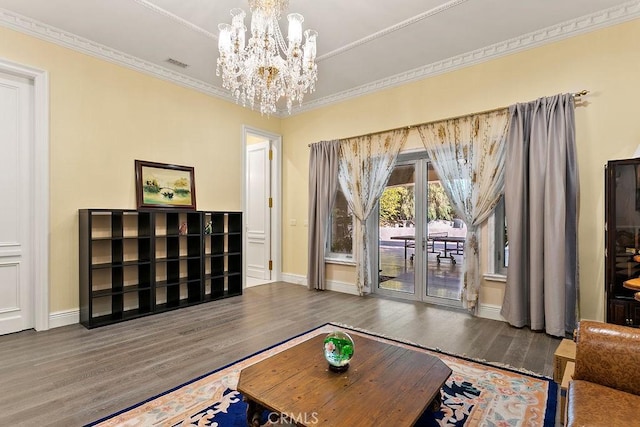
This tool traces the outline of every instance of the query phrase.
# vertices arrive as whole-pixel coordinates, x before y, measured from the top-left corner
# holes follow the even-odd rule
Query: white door
[[[34,327],[34,318],[32,284],[30,220],[32,216],[30,198],[33,192],[30,179],[32,175],[31,164],[33,109],[33,83],[30,79],[0,73],[0,154],[0,178],[2,193],[2,202],[0,202],[0,334],[15,332]]]
[[[271,280],[270,262],[271,258],[271,210],[270,206],[271,194],[271,177],[270,154],[271,144],[268,140],[246,146],[246,169],[247,173],[246,186],[246,211],[245,215],[246,227],[246,271],[247,277],[264,280]]]

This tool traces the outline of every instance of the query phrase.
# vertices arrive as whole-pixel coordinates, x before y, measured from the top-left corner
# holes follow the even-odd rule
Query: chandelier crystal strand
[[[317,79],[316,50],[317,31],[309,30],[302,32],[303,15],[292,13],[287,16],[289,24],[286,44],[277,20],[288,6],[288,0],[249,0],[252,15],[251,19],[249,40],[244,39],[247,29],[244,23],[245,12],[237,8],[231,10],[232,24],[219,24],[219,55],[216,74],[222,77],[223,87],[230,90],[237,102],[242,102],[243,106],[249,105],[253,110],[258,103],[261,114],[273,114],[277,112],[277,101],[284,96],[289,114],[295,101],[301,104],[305,93],[314,91]]]

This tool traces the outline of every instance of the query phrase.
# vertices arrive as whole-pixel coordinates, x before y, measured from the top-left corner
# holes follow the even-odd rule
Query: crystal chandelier
[[[260,113],[269,115],[277,111],[276,104],[281,97],[286,97],[289,115],[294,101],[301,104],[305,93],[314,91],[317,78],[317,66],[315,62],[317,32],[309,29],[304,32],[305,41],[302,45],[302,30],[303,16],[294,12],[287,16],[289,23],[287,40],[286,44],[278,23],[281,13],[288,7],[288,0],[249,0],[250,8],[252,13],[250,38],[245,44],[245,33],[247,29],[244,24],[245,12],[237,7],[231,10],[232,20],[231,24],[219,23],[219,57],[217,61],[216,76],[222,76],[223,87],[231,91],[234,97],[244,106],[248,103],[252,109],[259,102]]]

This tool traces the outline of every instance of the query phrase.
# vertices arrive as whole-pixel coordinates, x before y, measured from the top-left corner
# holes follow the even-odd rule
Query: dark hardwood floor
[[[327,322],[338,322],[470,357],[504,363],[552,377],[553,354],[560,340],[544,334],[513,328],[502,322],[472,317],[465,312],[418,303],[379,298],[374,296],[360,297],[332,292],[310,291],[301,286],[279,282],[246,289],[244,295],[90,330],[80,325],[72,325],[43,332],[25,331],[0,337],[0,426],[79,426],[115,412],[297,334]]]

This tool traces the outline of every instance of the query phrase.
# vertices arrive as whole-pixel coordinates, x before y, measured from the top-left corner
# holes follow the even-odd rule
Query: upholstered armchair
[[[567,397],[567,427],[592,426],[640,426],[640,330],[624,326],[584,320],[579,323],[576,339],[576,351],[574,379],[569,383]]]

